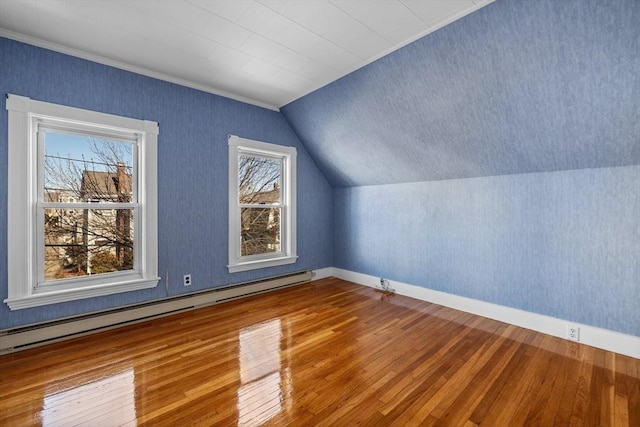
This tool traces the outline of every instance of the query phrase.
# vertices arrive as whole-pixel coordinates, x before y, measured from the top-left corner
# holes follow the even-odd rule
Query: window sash
[[[37,213],[34,228],[36,232],[36,251],[35,264],[37,281],[34,285],[34,289],[42,289],[46,288],[61,290],[79,287],[84,283],[108,283],[114,277],[140,277],[140,261],[141,256],[139,230],[140,222],[138,196],[138,181],[137,177],[138,163],[137,150],[141,135],[133,132],[72,121],[32,115],[32,119],[37,137]],[[76,277],[55,279],[47,279],[45,274],[46,266],[46,240],[44,224],[46,209],[65,209],[110,210],[132,209],[132,227],[134,231],[133,250],[133,269],[96,275],[85,275]],[[115,201],[94,203],[90,202],[72,203],[50,202],[44,202],[45,186],[45,175],[46,135],[47,131],[64,134],[95,138],[102,138],[121,143],[134,143],[133,150],[131,181],[131,194],[132,202],[119,202]]]
[[[242,197],[241,184],[240,175],[239,177],[241,157],[249,157],[254,159],[272,161],[278,164],[279,174],[277,181],[273,183],[279,185],[279,195],[277,204],[286,204],[283,198],[286,193],[286,188],[285,184],[286,180],[286,167],[287,157],[280,155],[260,154],[246,150],[238,150],[237,159],[238,165],[237,190],[238,196],[237,200],[240,206],[243,206],[255,204],[263,204],[268,205],[274,203],[244,203],[241,201]],[[269,179],[268,183],[272,181]]]
[[[286,227],[282,225],[287,223],[287,213],[290,205],[287,203],[288,157],[280,154],[257,150],[242,149],[238,148],[237,153],[236,160],[239,165],[241,157],[251,157],[257,159],[262,159],[278,161],[280,169],[280,177],[278,181],[280,186],[279,202],[275,203],[242,203],[239,201],[240,189],[240,183],[239,174],[236,180],[238,196],[235,200],[238,200],[236,214],[238,221],[238,234],[240,238],[240,243],[237,249],[237,256],[238,260],[256,260],[278,256],[285,256],[288,252],[286,233]],[[249,255],[242,255],[243,244],[242,241],[242,209],[280,209],[280,250]]]
[[[111,204],[107,208],[106,204],[93,203],[75,204],[73,205],[82,205],[74,209],[112,211],[115,210],[131,210],[131,227],[133,230],[133,264],[132,269],[121,271],[98,274],[86,275],[61,279],[46,279],[45,268],[46,270],[46,244],[45,227],[40,225],[45,223],[45,213],[47,209],[59,209],[70,210],[74,208],[67,204],[61,204],[47,203],[46,206],[37,206],[36,226],[37,234],[35,265],[37,269],[37,281],[34,286],[34,289],[40,288],[65,289],[78,286],[79,282],[86,281],[100,283],[105,283],[111,281],[110,277],[123,277],[128,276],[136,278],[142,277],[142,234],[139,229],[141,224],[140,213],[140,207],[136,204]],[[67,282],[72,285],[66,286]]]
[[[139,174],[140,170],[139,165],[141,146],[143,134],[114,128],[109,128],[92,124],[87,124],[59,119],[43,118],[38,115],[32,115],[31,120],[37,136],[37,198],[38,202],[44,202],[45,182],[45,138],[47,130],[72,135],[90,137],[100,137],[118,142],[133,143],[132,151],[131,194],[132,202],[137,203],[139,199]],[[52,120],[55,126],[51,124]]]
[[[239,259],[246,259],[250,257],[274,256],[274,254],[286,254],[286,248],[284,244],[286,241],[285,236],[286,226],[282,226],[286,223],[286,208],[282,207],[275,207],[267,205],[262,205],[256,208],[241,208],[239,212],[240,217],[239,220],[241,227],[240,237],[241,243],[239,247],[238,255]],[[265,251],[258,253],[246,255],[242,253],[245,248],[248,247],[251,241],[243,241],[244,229],[242,226],[243,222],[243,209],[247,209],[278,210],[278,227],[277,242],[279,246],[279,250],[268,250],[268,246]],[[270,220],[272,212],[268,212],[268,220]],[[257,233],[261,230],[256,230],[253,234]],[[267,246],[271,244],[270,241]]]

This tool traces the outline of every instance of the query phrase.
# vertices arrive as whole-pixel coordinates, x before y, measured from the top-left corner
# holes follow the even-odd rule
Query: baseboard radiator
[[[174,314],[277,289],[309,282],[313,276],[311,270],[261,280],[215,288],[208,290],[137,304],[30,325],[0,331],[0,354],[9,353],[59,341]]]

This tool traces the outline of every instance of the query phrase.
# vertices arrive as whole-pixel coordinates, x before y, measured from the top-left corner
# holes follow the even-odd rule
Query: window
[[[246,139],[235,136],[229,136],[229,196],[229,272],[235,272],[287,264],[296,262],[296,149],[292,147],[288,147]]]
[[[5,301],[12,310],[153,287],[157,286],[157,233],[156,166],[157,123],[121,117],[32,100],[10,94],[5,105],[9,113],[9,146],[8,263],[9,295]]]

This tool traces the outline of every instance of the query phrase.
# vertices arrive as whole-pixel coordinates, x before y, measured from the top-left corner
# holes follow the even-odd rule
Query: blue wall
[[[334,187],[334,265],[341,268],[640,336],[640,7],[639,0],[497,0],[491,4],[282,108],[285,116]]]
[[[336,189],[334,197],[335,233],[334,254],[336,267],[386,278],[467,297],[634,335],[640,335],[640,166],[580,170]]]
[[[158,145],[159,271],[163,279],[156,289],[122,294],[11,312],[5,304],[0,304],[0,329],[104,308],[153,299],[166,296],[164,277],[169,272],[169,295],[306,269],[332,266],[332,194],[330,186],[292,130],[279,113],[72,57],[6,39],[0,38],[0,95],[10,93],[44,101],[130,117],[157,121],[160,125]],[[228,214],[228,134],[298,147],[298,260],[297,264],[230,275],[227,270]],[[7,298],[7,207],[7,113],[3,102],[0,112],[0,199],[0,276],[0,298]],[[189,288],[182,287],[181,276],[188,273],[192,274],[193,285]]]
[[[589,168],[637,165],[640,161],[640,0],[498,0],[365,67],[282,108],[283,113],[334,186],[357,186]]]
[[[159,261],[161,275],[171,274],[170,295],[185,291],[177,279],[187,272],[193,274],[193,290],[305,268],[338,267],[639,336],[640,336],[640,102],[640,2],[636,0],[500,0],[283,108],[283,113],[295,133],[278,113],[0,38],[0,93],[13,93],[37,99],[159,122]],[[231,134],[299,147],[298,264],[233,275],[227,274],[227,136]],[[0,328],[165,296],[163,281],[158,289],[10,313],[4,303],[0,308]],[[6,201],[6,130],[0,133],[0,198]],[[6,260],[6,204],[0,204],[0,260]],[[299,141],[296,132],[335,187],[362,185],[332,190]],[[6,297],[6,264],[0,263],[0,297]],[[0,129],[4,129],[6,110],[0,109]]]

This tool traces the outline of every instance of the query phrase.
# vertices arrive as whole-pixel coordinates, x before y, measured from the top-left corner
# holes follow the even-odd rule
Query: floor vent
[[[150,302],[138,304],[26,326],[0,331],[0,354],[4,354],[110,329],[147,320],[166,316],[255,294],[266,292],[280,288],[309,282],[313,276],[310,270],[262,280],[236,284],[188,294],[176,296]]]

